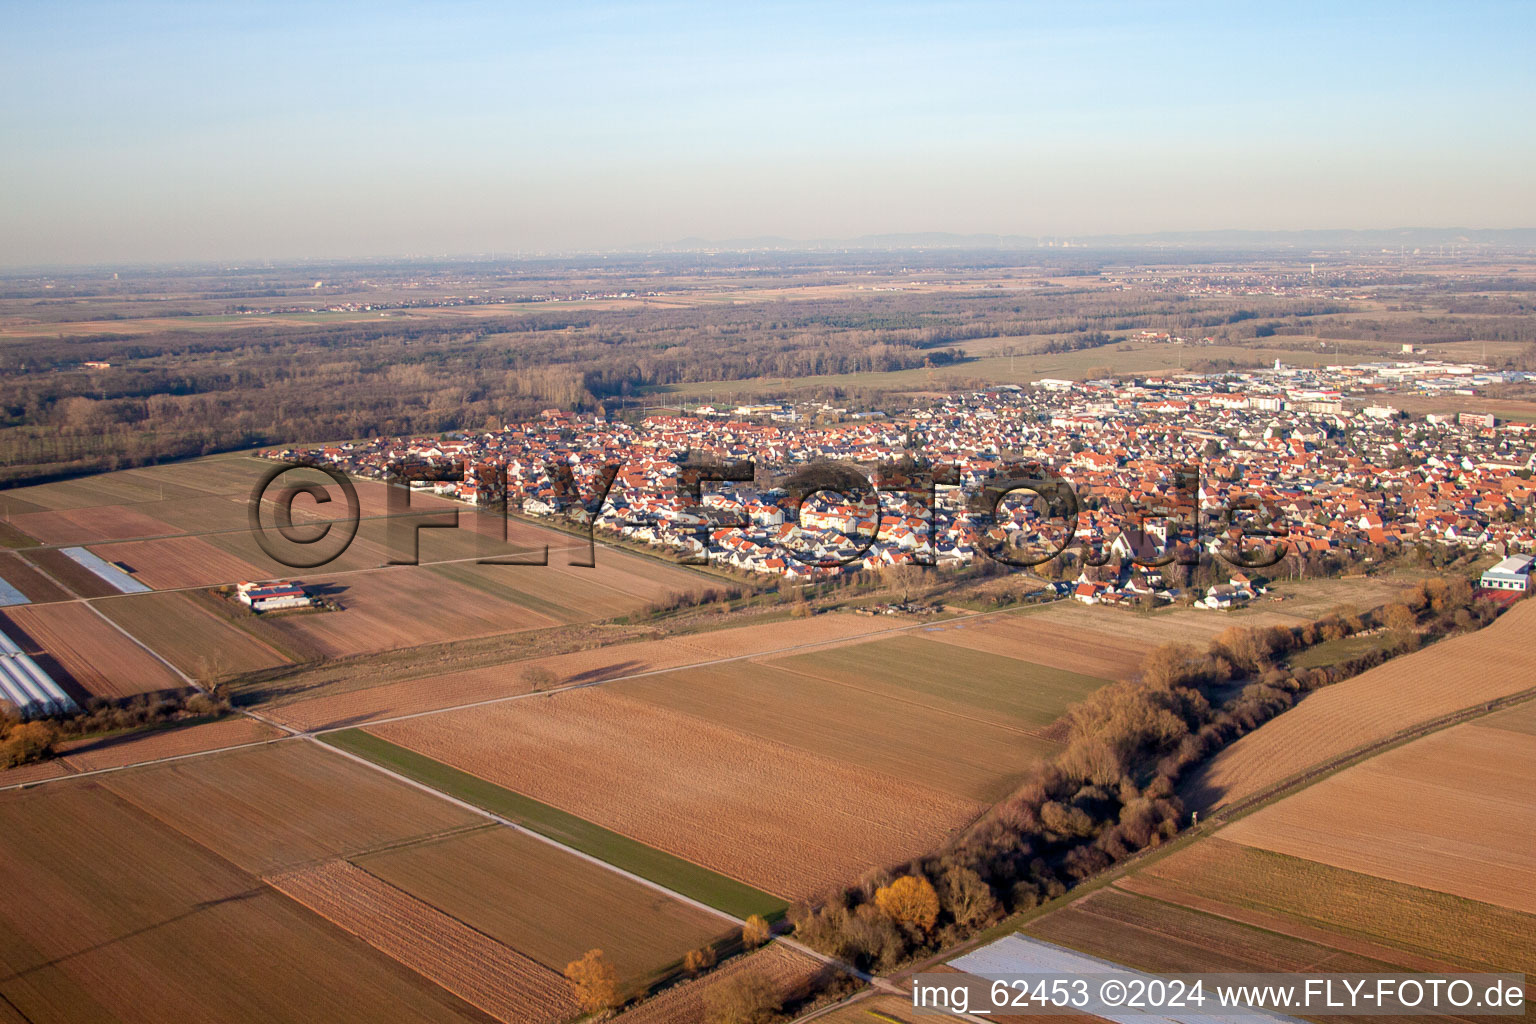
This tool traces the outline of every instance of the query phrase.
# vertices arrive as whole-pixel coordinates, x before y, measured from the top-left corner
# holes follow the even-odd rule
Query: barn
[[[244,581],[237,586],[238,599],[254,611],[263,612],[292,608],[309,607],[312,601],[302,586],[295,581],[277,580],[258,583]]]

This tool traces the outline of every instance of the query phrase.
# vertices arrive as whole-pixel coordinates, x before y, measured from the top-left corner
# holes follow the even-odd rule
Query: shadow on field
[[[226,904],[261,896],[268,891],[264,886],[212,900],[197,903],[185,911],[165,919],[133,930],[118,936],[16,971],[0,978],[0,984],[5,984],[132,939],[189,918],[197,914]]]
[[[637,660],[630,660],[600,667],[563,678],[557,685],[566,686],[578,684],[597,682],[645,670],[647,667],[645,663]]]
[[[325,582],[316,584],[304,584],[304,589],[311,597],[334,598],[348,591],[350,587],[346,585],[332,582]]]

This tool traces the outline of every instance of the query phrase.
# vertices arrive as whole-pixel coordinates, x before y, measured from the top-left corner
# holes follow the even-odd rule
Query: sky
[[[1013,3],[847,4],[459,3],[167,4],[0,1],[0,266],[638,249],[687,238],[725,240],[769,236],[814,240],[911,231],[1073,236],[1182,230],[1536,226],[1535,3]]]

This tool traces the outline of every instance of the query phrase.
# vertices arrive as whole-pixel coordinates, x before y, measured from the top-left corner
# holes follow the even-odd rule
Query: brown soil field
[[[776,942],[749,955],[738,957],[705,977],[669,988],[617,1017],[622,1024],[696,1024],[709,1018],[711,992],[741,976],[756,975],[766,979],[785,1001],[793,1000],[808,991],[812,983],[830,968],[809,956]]]
[[[911,999],[890,995],[878,995],[861,999],[849,1005],[815,1018],[821,1024],[925,1024],[925,1018],[915,1016]]]
[[[506,1024],[554,1024],[574,1016],[578,1008],[563,977],[433,907],[393,887],[345,861],[332,861],[266,879],[268,884],[460,998]]]
[[[1220,834],[1225,839],[1536,915],[1536,800],[1536,736],[1468,724],[1435,733],[1367,760],[1227,826]]]
[[[298,740],[243,749],[103,776],[103,786],[245,870],[262,875],[306,863],[360,852],[485,822],[483,818],[326,751],[311,742]]]
[[[146,487],[163,488],[167,497],[172,496],[172,487],[178,487],[203,493],[248,495],[255,481],[272,463],[249,454],[231,453],[184,461],[175,462],[109,475],[108,479],[131,478],[143,483]]]
[[[57,758],[2,770],[0,770],[0,787],[5,787],[65,776],[73,773],[67,764]]]
[[[1516,399],[1496,399],[1481,395],[1458,396],[1452,395],[1418,396],[1420,395],[1393,395],[1391,401],[1393,406],[1416,415],[1433,412],[1448,413],[1465,411],[1492,412],[1501,419],[1523,420],[1528,422],[1536,419],[1536,402]]]
[[[599,545],[595,567],[570,566],[571,558],[586,559],[587,548],[583,540],[550,530],[515,523],[509,524],[509,538],[518,535],[524,550],[549,544],[549,565],[480,565],[463,560],[436,570],[508,601],[574,620],[619,616],[674,595],[723,586],[724,582],[693,571]],[[423,535],[421,554],[423,562],[483,557],[474,535],[461,531],[432,531]],[[538,529],[540,536],[528,537],[526,532]],[[510,526],[522,527],[515,535]]]
[[[36,540],[23,532],[15,529],[9,525],[9,517],[47,510],[48,506],[21,498],[19,488],[0,492],[0,535],[25,542]]]
[[[27,550],[22,557],[74,595],[90,598],[117,595],[121,592],[58,549]]]
[[[173,1020],[257,1021],[284,1024],[329,1020],[427,1022],[487,1020],[480,1013],[166,826],[150,819],[94,782],[84,780],[0,795],[0,966],[0,1001],[32,1021],[115,1021],[127,1024],[159,1024]]]
[[[248,531],[248,518],[245,506],[237,496],[190,491],[190,496],[149,502],[136,506],[138,510],[167,524],[168,528],[160,532],[179,535],[215,534],[226,531]]]
[[[538,566],[519,567],[482,565],[470,561],[429,565],[424,571],[428,586],[435,585],[435,577],[484,595],[488,603],[511,605],[542,616],[553,623],[567,624],[609,617],[633,611],[644,603],[585,579],[565,580],[554,569]]]
[[[250,718],[239,716],[208,723],[100,739],[73,740],[59,745],[61,759],[68,767],[81,772],[117,767],[277,738],[284,734],[279,730]]]
[[[13,517],[11,522],[44,544],[75,545],[139,537],[161,536],[181,532],[169,524],[133,508],[121,505],[97,506],[36,513]]]
[[[994,803],[1016,788],[1031,769],[1060,750],[1060,745],[1020,730],[908,700],[875,699],[864,690],[767,665],[736,663],[660,674],[612,684],[612,691],[661,707],[701,717],[766,741],[783,743],[811,753],[983,803]]]
[[[796,672],[860,691],[872,704],[893,703],[918,706],[1049,738],[1049,727],[1076,701],[1105,685],[1107,680],[927,639],[924,631],[911,631],[893,636],[876,638],[866,643],[813,651],[765,661],[775,670]]]
[[[931,1012],[921,1015],[914,1011],[911,997],[880,994],[860,999],[849,1005],[815,1018],[818,1024],[929,1024],[935,1019]],[[1102,1024],[1101,1018],[1084,1015],[1062,1014],[1010,1014],[1006,1018],[1010,1024]],[[960,973],[944,963],[925,970],[925,973]]]
[[[1494,699],[1523,691],[1536,685],[1529,668],[1531,635],[1536,625],[1536,601],[1522,601],[1485,629],[1445,640],[1308,695],[1298,705],[1224,749],[1182,787],[1187,805],[1202,809],[1220,806],[1262,791],[1312,767],[1394,735],[1404,729]]]
[[[290,727],[306,730],[356,725],[380,719],[529,692],[520,674],[527,666],[536,662],[514,662],[506,665],[415,679],[363,689],[352,689],[282,705],[263,707],[262,714]],[[542,662],[558,659],[538,659]]]
[[[536,838],[508,828],[492,827],[356,858],[360,867],[558,973],[591,948],[601,948],[624,986],[643,981],[693,950],[734,929],[729,921],[666,896]]]
[[[1021,635],[1029,635],[1023,624],[1043,630],[1056,630],[1065,635],[1100,638],[1123,649],[1139,647],[1143,652],[1163,643],[1184,642],[1202,648],[1216,635],[1233,625],[1296,624],[1291,617],[1275,615],[1269,608],[1280,608],[1278,604],[1229,613],[1180,608],[1163,609],[1155,613],[1141,613],[1126,609],[1086,606],[1074,600],[1056,601],[1042,609],[1017,616]]]
[[[1448,969],[1513,970],[1531,974],[1536,968],[1536,918],[1504,908],[1231,842],[1214,835],[1117,881],[1116,885],[1139,894],[1395,964],[1410,970],[1440,971]]]
[[[7,493],[3,500],[6,505],[14,505],[12,515],[20,511],[19,499],[32,506],[32,511],[77,509],[99,506],[130,505],[186,497],[197,494],[200,490],[182,486],[169,479],[170,465],[87,476],[73,479],[15,489]]]
[[[291,633],[286,633],[277,628],[283,617],[258,614],[250,611],[236,601],[211,589],[194,589],[156,596],[152,595],[136,595],[135,600],[146,602],[158,600],[171,601],[184,601],[239,634],[250,637],[260,646],[271,650],[291,662],[310,662],[319,660],[323,654],[314,645]]]
[[[255,565],[225,552],[197,537],[176,538],[93,545],[90,550],[108,562],[119,562],[131,568],[136,579],[157,590],[207,586],[270,578]]]
[[[557,558],[552,550],[550,568],[565,577],[590,580],[627,596],[649,601],[673,592],[693,591],[712,586],[725,586],[724,582],[703,573],[599,544],[595,553],[595,565],[591,567],[569,565],[572,558],[585,559],[587,553],[584,540],[577,539],[576,548],[566,552],[567,558]]]
[[[424,568],[406,567],[381,571],[330,576],[304,575],[299,577],[313,592],[324,591],[342,605],[343,611],[305,611],[268,616],[267,620],[276,631],[312,645],[326,657],[339,657],[543,627],[557,622],[546,616],[496,599],[447,580],[427,576]]]
[[[339,487],[324,474],[314,470],[284,473],[280,483],[287,485],[307,481],[320,483],[332,497],[331,501],[319,502],[306,495],[296,495],[292,505],[294,522],[340,519],[347,515],[345,502]],[[366,519],[391,515],[389,485],[377,480],[353,479],[358,498],[359,514]],[[469,521],[470,506],[421,490],[411,490],[403,515],[439,512],[451,509],[461,509],[460,523]],[[243,501],[248,500],[257,480],[280,464],[274,461],[259,460],[250,476],[238,486],[227,486],[224,490]],[[444,533],[453,531],[428,531]]]
[[[816,645],[821,651],[887,633],[920,620],[907,616],[867,616],[848,613],[820,614],[809,619],[781,621],[725,630],[706,631],[677,637],[677,641],[710,658],[722,658],[769,652],[776,656],[786,648]]]
[[[953,626],[925,629],[919,634],[924,638],[1111,680],[1126,680],[1136,673],[1147,651],[1157,644],[1150,635],[1135,639],[1074,623],[1045,619],[1040,613],[1015,616],[996,616],[979,623],[957,623]]]
[[[558,685],[603,680],[640,672],[662,670],[715,659],[765,653],[796,644],[851,642],[873,631],[890,628],[891,622],[867,616],[828,614],[790,624],[777,622],[648,641],[633,642],[465,671],[437,675],[317,697],[263,710],[272,718],[296,728],[309,729],[345,724],[349,725],[523,693],[528,691],[523,674],[534,666],[548,669]]]
[[[1485,727],[1510,730],[1528,735],[1536,735],[1536,700],[1531,700],[1488,716],[1479,720],[1478,725]]]
[[[21,557],[9,552],[0,552],[0,577],[18,590],[32,602],[41,603],[66,600],[70,597],[59,585]]]
[[[9,621],[0,625],[29,654],[40,650],[48,659],[38,661],[52,675],[57,667],[66,678],[91,695],[119,699],[142,693],[186,689],[186,684],[163,664],[79,601],[45,605],[11,607],[0,618]]]
[[[1093,892],[1028,924],[1023,931],[1033,936],[1142,970],[1158,973],[1197,972],[1291,972],[1324,970],[1332,972],[1388,972],[1395,966],[1315,942],[1284,935],[1111,887]]]
[[[209,681],[290,663],[289,659],[232,624],[217,617],[186,593],[151,593],[99,600],[93,606],[145,644],[189,675],[200,680]]]
[[[312,570],[297,570],[274,559],[265,553],[242,519],[235,528],[201,534],[200,539],[215,548],[251,566],[250,578],[260,580],[279,578],[308,580],[313,573],[350,573],[365,569],[372,569],[388,564],[390,552],[383,542],[384,524],[377,520],[366,520],[361,523],[357,534],[343,552],[334,546],[326,547],[326,554],[336,556],[324,565]],[[303,559],[317,554],[304,548],[283,547]],[[340,539],[325,544],[340,544]]]
[[[931,849],[982,810],[982,805],[743,734],[708,721],[612,694],[604,688],[579,690],[372,727],[381,737],[788,899],[811,897],[851,881],[869,867],[895,864]]]

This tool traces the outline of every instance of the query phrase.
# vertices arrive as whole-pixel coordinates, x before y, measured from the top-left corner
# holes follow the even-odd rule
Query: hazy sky
[[[0,1],[0,264],[452,253],[638,246],[692,236],[823,238],[910,231],[1082,234],[1183,229],[1536,225],[1535,3],[1335,4],[1331,3],[783,4],[543,4],[99,4]]]

